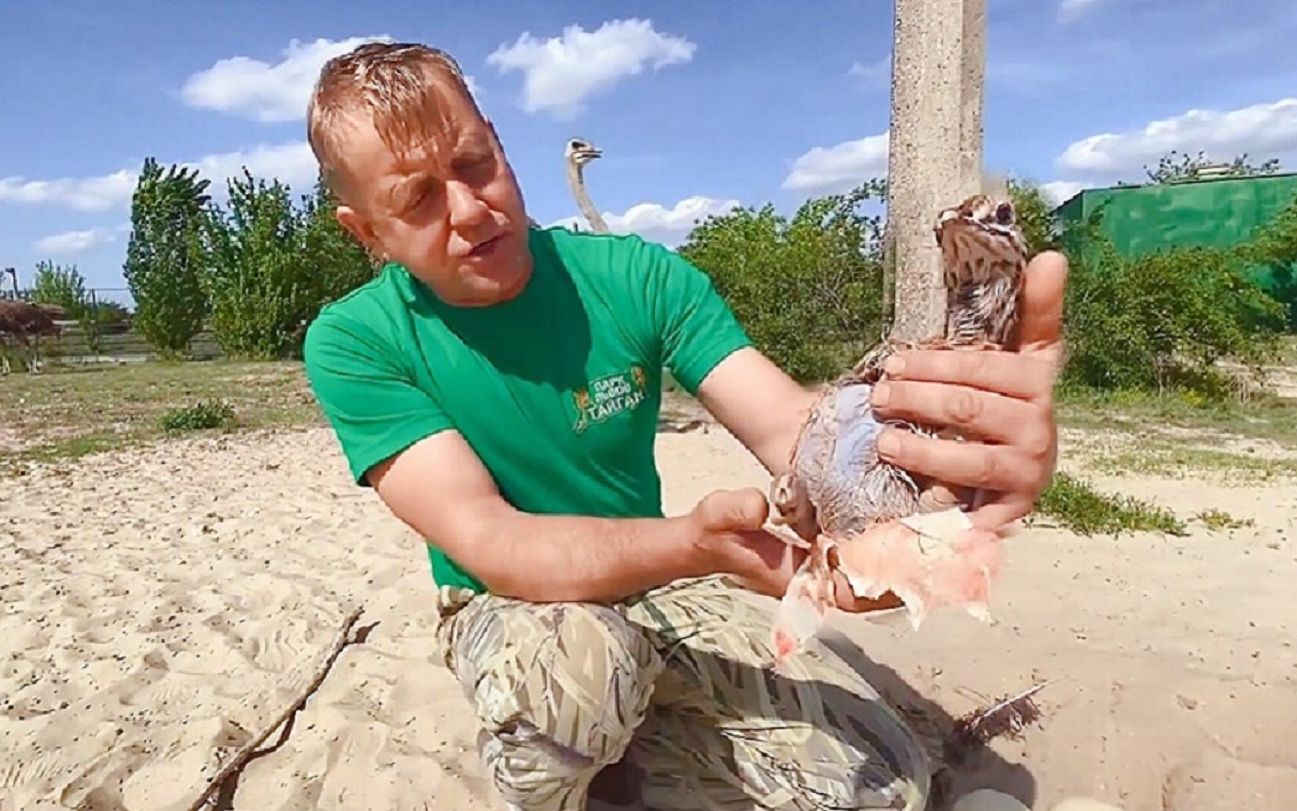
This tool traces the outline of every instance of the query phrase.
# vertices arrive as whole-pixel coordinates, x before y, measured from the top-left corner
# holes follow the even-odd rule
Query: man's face
[[[513,297],[523,289],[533,268],[527,240],[528,219],[517,182],[493,131],[468,100],[453,90],[444,91],[443,123],[427,127],[429,133],[421,143],[411,143],[400,155],[394,153],[362,115],[351,120],[346,136],[346,169],[349,204],[338,207],[338,221],[374,252],[403,265],[448,303],[464,306],[487,306]]]

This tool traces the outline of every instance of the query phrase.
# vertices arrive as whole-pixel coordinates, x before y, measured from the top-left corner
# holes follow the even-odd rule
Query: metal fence
[[[86,364],[135,362],[154,359],[159,355],[145,337],[135,328],[133,320],[134,301],[127,288],[88,288],[83,303],[67,310],[64,317],[56,319],[61,334],[40,339],[41,356],[52,362],[79,365]],[[190,355],[193,359],[206,360],[220,358],[223,354],[212,332],[206,329],[195,336],[192,342]],[[18,290],[0,290],[0,298],[32,300],[32,289]]]

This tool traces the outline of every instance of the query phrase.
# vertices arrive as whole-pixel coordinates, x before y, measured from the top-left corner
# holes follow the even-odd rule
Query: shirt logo
[[[591,424],[603,422],[620,413],[634,409],[645,399],[647,386],[645,371],[640,365],[632,365],[628,370],[595,379],[572,393],[577,412],[577,417],[572,429],[579,434],[586,430]]]

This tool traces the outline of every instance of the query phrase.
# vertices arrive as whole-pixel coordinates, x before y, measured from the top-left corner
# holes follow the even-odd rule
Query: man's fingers
[[[879,437],[878,450],[881,459],[911,472],[931,477],[942,482],[993,491],[1036,492],[1039,486],[1034,474],[1040,466],[1028,463],[1017,449],[1009,446],[986,445],[923,437],[904,430],[888,429]]]
[[[899,608],[904,606],[904,602],[894,593],[889,590],[875,599],[856,597],[850,586],[849,581],[843,573],[835,570],[833,574],[835,599],[838,609],[844,611],[852,613],[862,613]]]
[[[881,420],[903,420],[915,423],[953,428],[962,436],[987,442],[1008,443],[1027,453],[1045,455],[1054,441],[1046,422],[1039,418],[1039,407],[1029,402],[971,388],[952,388],[940,383],[912,382],[886,382],[879,384],[886,404],[880,406],[875,399],[875,412]]]
[[[707,495],[699,505],[703,520],[703,525],[714,531],[737,530],[753,530],[758,528],[768,519],[769,505],[766,496],[756,489],[751,487],[738,490],[716,491]]]
[[[1006,496],[991,501],[968,513],[968,517],[975,527],[995,532],[1004,532],[1013,524],[1030,514],[1035,503],[1019,496]]]
[[[1063,254],[1053,251],[1044,251],[1033,257],[1026,270],[1019,302],[1021,317],[1018,330],[1018,349],[1023,350],[1037,349],[1060,343],[1062,334],[1065,288],[1069,262]]]
[[[986,350],[914,350],[898,354],[887,363],[888,378],[895,381],[925,381],[971,387],[1021,399],[1032,399],[1050,394],[1056,373],[1055,360],[1045,355],[1032,355]],[[898,383],[896,388],[905,388],[909,383]]]

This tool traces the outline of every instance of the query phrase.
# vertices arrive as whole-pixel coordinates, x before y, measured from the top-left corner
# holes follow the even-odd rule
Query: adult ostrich
[[[56,305],[36,304],[16,299],[0,299],[0,343],[8,344],[10,338],[23,347],[28,359],[28,372],[34,374],[39,373],[39,338],[43,336],[61,336],[61,329],[54,320],[65,315],[63,308]],[[0,356],[0,374],[7,374],[11,371],[7,352]]]
[[[602,156],[602,152],[589,142],[578,138],[568,140],[565,149],[565,159],[567,166],[567,175],[571,191],[581,211],[588,221],[593,231],[600,233],[610,233],[609,228],[592,202],[585,187],[583,169],[586,164]]]

